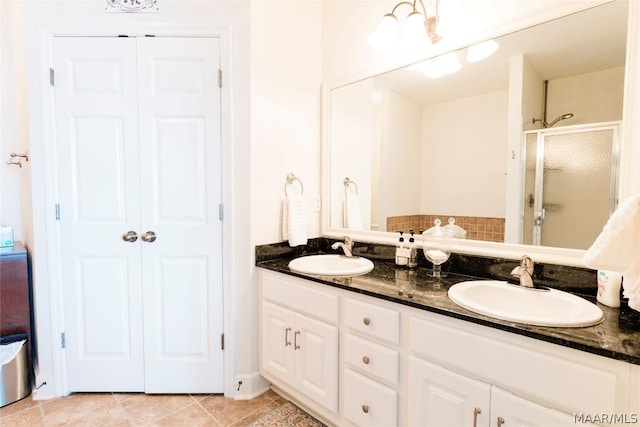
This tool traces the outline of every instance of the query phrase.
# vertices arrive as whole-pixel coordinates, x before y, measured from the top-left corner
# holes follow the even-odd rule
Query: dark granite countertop
[[[542,327],[505,321],[477,314],[458,306],[448,298],[447,291],[454,284],[462,281],[478,279],[478,276],[449,272],[441,279],[431,278],[431,270],[423,266],[413,269],[398,267],[389,260],[370,258],[374,263],[374,269],[368,274],[350,277],[312,276],[291,271],[288,267],[289,261],[297,256],[321,253],[318,246],[295,251],[276,245],[267,250],[269,256],[264,256],[265,251],[256,247],[256,266],[338,288],[374,297],[517,334],[627,362],[640,365],[640,313],[629,308],[624,304],[619,310],[597,303],[604,313],[604,320],[595,326],[574,328]],[[595,296],[579,295],[595,303]],[[591,295],[595,295],[595,286],[590,283],[594,287]],[[492,266],[508,263],[498,262]]]

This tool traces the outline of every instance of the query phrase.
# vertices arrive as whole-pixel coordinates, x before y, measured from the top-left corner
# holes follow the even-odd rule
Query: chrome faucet
[[[353,243],[352,239],[348,236],[345,236],[344,240],[344,244],[343,242],[336,242],[330,247],[334,250],[336,250],[341,247],[343,249],[344,255],[345,256],[350,258],[353,257],[352,251]]]
[[[534,262],[528,255],[523,255],[520,261],[520,265],[512,270],[511,275],[515,277],[519,277],[520,285],[521,286],[529,288],[533,288],[534,286],[532,277],[534,269],[533,270]]]

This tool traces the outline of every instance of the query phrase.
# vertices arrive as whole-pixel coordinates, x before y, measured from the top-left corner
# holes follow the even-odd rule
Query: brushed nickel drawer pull
[[[481,414],[481,409],[476,407],[475,409],[474,407],[473,417],[474,415],[473,423],[473,427],[476,427],[477,425],[477,419],[479,414]]]
[[[300,334],[300,331],[295,331],[294,334],[294,350],[296,350],[300,349],[300,346],[298,345],[298,341],[297,339]]]
[[[290,346],[291,344],[291,342],[289,338],[289,334],[291,330],[291,328],[289,327],[285,329],[285,346]]]

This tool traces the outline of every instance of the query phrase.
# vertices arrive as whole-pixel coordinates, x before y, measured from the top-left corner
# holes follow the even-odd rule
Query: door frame
[[[30,116],[39,118],[41,134],[31,138],[33,195],[33,232],[32,265],[35,290],[34,295],[36,326],[48,322],[48,330],[39,329],[38,345],[43,353],[50,350],[52,371],[36,377],[35,389],[48,385],[40,397],[47,398],[68,395],[65,351],[60,344],[65,327],[61,261],[61,238],[55,208],[58,198],[57,149],[55,135],[55,93],[49,83],[49,74],[45,71],[53,66],[53,37],[113,37],[125,34],[129,36],[142,36],[151,34],[162,37],[187,37],[218,38],[220,42],[220,66],[224,73],[224,83],[221,88],[221,118],[220,122],[222,203],[228,213],[233,205],[234,170],[233,163],[233,127],[231,53],[231,29],[227,26],[205,25],[134,25],[80,26],[43,26],[38,29],[37,75],[39,104],[36,110],[32,107]],[[234,281],[233,256],[224,256],[234,252],[233,225],[231,215],[227,215],[222,222],[222,255],[223,331],[225,338],[223,357],[223,380],[225,396],[234,397],[234,329],[233,290],[231,286]],[[39,303],[48,303],[48,310],[38,310]],[[38,323],[39,315],[45,315]]]

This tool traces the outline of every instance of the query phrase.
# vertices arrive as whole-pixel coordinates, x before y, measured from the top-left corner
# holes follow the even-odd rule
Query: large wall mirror
[[[461,66],[458,71],[435,78],[426,67],[437,63],[435,59],[329,89],[327,134],[323,169],[325,192],[324,234],[352,233],[391,239],[389,232],[428,229],[438,217],[445,223],[451,216],[467,233],[467,245],[489,242],[585,250],[593,241],[617,204],[618,146],[623,109],[628,11],[628,1],[614,1],[494,39],[500,47],[490,56],[477,62],[466,62],[467,48],[453,52]]]

